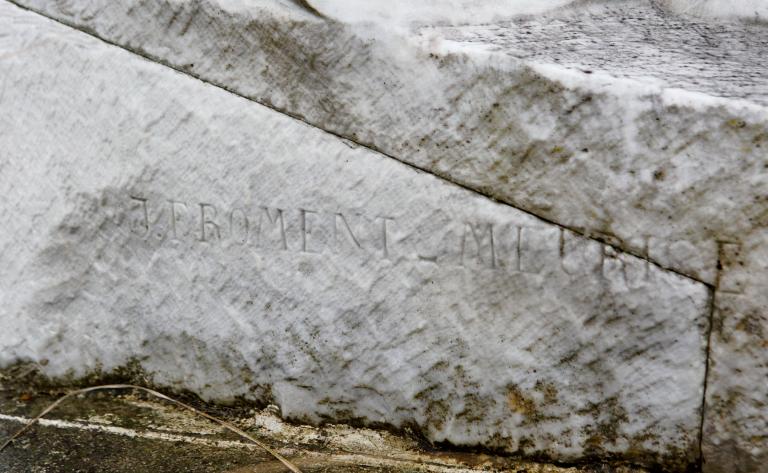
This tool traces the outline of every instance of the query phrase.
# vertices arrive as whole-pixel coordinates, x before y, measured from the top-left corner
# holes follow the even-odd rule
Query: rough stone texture
[[[768,28],[763,24],[740,24],[706,21],[671,15],[644,2],[620,2],[595,3],[577,8],[564,9],[556,14],[528,16],[502,22],[456,26],[425,26],[420,31],[438,35],[448,40],[534,63],[554,64],[581,72],[606,73],[613,77],[653,81],[662,87],[701,92],[715,96],[746,100],[768,105],[768,83],[763,56],[768,48]],[[678,154],[686,150],[672,151]]]
[[[765,259],[766,193],[765,141],[768,137],[765,73],[766,28],[762,24],[714,22],[665,14],[651,1],[585,2],[549,15],[478,26],[419,25],[397,38],[368,25],[361,28],[316,17],[308,11],[262,3],[246,6],[229,2],[79,2],[75,4],[28,0],[24,3],[118,43],[338,133],[584,233],[616,243],[623,248],[708,283],[726,286],[717,296],[703,446],[709,471],[749,471],[767,462],[768,440],[766,342]],[[752,19],[764,7],[752,1],[724,8],[721,2],[663,2],[672,11]]]
[[[719,289],[716,295],[704,424],[705,471],[719,473],[764,471],[768,462],[768,292],[768,230],[765,220],[768,214],[764,207],[764,218],[759,227],[734,237],[731,242],[722,244],[721,261],[723,268]]]
[[[534,2],[527,0],[421,0],[417,2],[410,0],[368,1],[362,2],[355,0],[312,0],[303,4],[322,16],[345,22],[369,21],[373,19],[380,23],[395,27],[406,26],[415,21],[437,23],[447,23],[486,22],[504,20],[520,15],[538,14],[564,6],[574,0],[538,0]]]
[[[10,473],[286,473],[287,469],[264,450],[205,419],[167,402],[130,391],[94,391],[88,395],[70,398],[42,419],[41,423],[21,436],[0,454],[0,472]],[[619,462],[567,466],[527,461],[490,454],[440,450],[426,445],[423,439],[383,431],[344,425],[327,425],[319,427],[289,424],[279,419],[276,405],[258,409],[241,406],[224,406],[204,403],[187,395],[182,400],[209,414],[233,424],[277,451],[305,473],[464,473],[487,472],[542,473],[647,473],[643,469]],[[59,389],[44,388],[24,374],[35,368],[28,365],[16,365],[12,369],[0,370],[0,443],[61,395]]]
[[[589,235],[620,244],[622,248],[709,283],[716,281],[717,240],[721,229],[730,227],[734,215],[755,218],[754,196],[764,191],[765,183],[733,187],[731,169],[739,169],[738,174],[763,172],[761,149],[745,145],[761,138],[765,120],[766,87],[750,86],[757,80],[766,83],[762,65],[767,29],[737,24],[709,26],[709,22],[664,16],[648,1],[590,2],[533,21],[529,28],[506,24],[502,34],[488,26],[464,40],[453,28],[424,24],[412,25],[409,34],[395,34],[372,23],[339,23],[292,4],[263,1],[244,3],[232,0],[191,2],[133,0],[122,2],[95,0],[74,2],[25,0],[21,3],[107,39],[378,150]],[[566,31],[551,44],[525,43],[533,60],[521,62],[519,48],[505,47],[504,37],[526,36],[542,22]],[[589,62],[591,73],[536,55],[558,45],[600,58]],[[701,78],[697,87],[661,72],[675,64]],[[621,38],[628,27],[632,38],[665,38],[660,42],[635,40],[628,59]],[[630,79],[616,80],[616,70],[629,64]],[[720,100],[679,88],[747,100]],[[723,55],[730,49],[739,50],[724,67]],[[564,28],[565,21],[595,26]],[[604,36],[588,37],[594,29],[605,31]],[[647,24],[631,18],[651,18]]]
[[[765,59],[768,30],[759,17],[765,5],[747,1],[723,10],[723,2],[641,1],[579,2],[549,14],[496,22],[477,25],[470,14],[457,25],[433,22],[440,16],[419,18],[418,24],[394,26],[381,18],[345,17],[331,8],[345,2],[272,2],[131,0],[123,2],[22,0],[25,5],[110,41],[463,185],[718,288],[714,306],[703,449],[707,471],[755,471],[768,462],[768,369],[766,351],[768,266],[767,205],[768,88]],[[732,22],[671,15],[670,11],[716,16],[737,16],[751,21]]]
[[[719,18],[752,22],[766,22],[768,19],[768,3],[763,0],[740,0],[736,1],[730,0],[660,0],[660,4],[671,11],[684,14],[705,17]]]
[[[2,255],[0,361],[36,360],[50,376],[78,376],[138,362],[153,383],[192,390],[209,399],[275,401],[286,417],[314,422],[345,419],[418,428],[432,440],[566,460],[613,457],[683,469],[697,460],[710,289],[701,283],[435,177],[333,135],[10,4],[0,3],[3,85],[0,99],[2,220],[7,223],[0,237]]]

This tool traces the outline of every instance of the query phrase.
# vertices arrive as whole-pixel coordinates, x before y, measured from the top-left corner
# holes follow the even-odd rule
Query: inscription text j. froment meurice
[[[129,223],[131,232],[145,239],[253,248],[263,252],[279,251],[323,255],[353,255],[365,259],[410,260],[418,263],[455,266],[473,269],[507,271],[534,274],[551,271],[552,267],[571,275],[616,272],[628,280],[648,279],[650,264],[617,252],[609,246],[578,236],[567,230],[547,224],[461,220],[452,219],[438,211],[412,222],[388,215],[367,215],[345,211],[323,211],[316,209],[261,206],[224,206],[216,203],[154,198],[132,195],[129,199]]]

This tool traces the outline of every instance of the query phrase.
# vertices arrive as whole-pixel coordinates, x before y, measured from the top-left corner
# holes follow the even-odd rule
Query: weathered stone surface
[[[768,329],[767,208],[768,86],[765,59],[768,42],[765,1],[643,1],[579,2],[549,13],[488,23],[489,10],[457,19],[438,12],[419,16],[415,25],[389,21],[399,17],[371,6],[360,16],[344,15],[344,1],[308,1],[315,11],[273,3],[132,1],[117,3],[95,0],[72,3],[23,0],[25,5],[266,104],[587,235],[609,241],[630,252],[717,287],[702,448],[707,471],[754,471],[768,461],[768,369],[765,334]],[[557,5],[544,1],[539,12]]]
[[[725,0],[660,0],[660,4],[671,11],[684,14],[697,16],[730,19],[744,20],[752,22],[765,22],[768,18],[768,3],[763,0],[741,0],[737,1]]]
[[[451,15],[451,2],[433,2],[419,11],[415,25],[402,22],[413,16],[371,2],[353,11],[342,1],[270,2],[133,0],[122,2],[21,0],[22,4],[225,88],[548,219],[718,288],[714,306],[703,448],[708,471],[756,471],[768,456],[768,368],[766,352],[768,265],[766,143],[768,139],[765,3],[760,1],[726,2],[642,1],[582,2],[554,11],[562,2],[537,2],[535,12],[519,1],[508,11],[496,11],[498,1],[477,2],[471,15]],[[737,17],[748,22],[722,22],[714,17]],[[515,13],[535,13],[539,15],[514,18]]]
[[[244,439],[240,439],[208,420],[164,401],[127,390],[93,392],[87,396],[70,398],[41,420],[40,424],[20,437],[0,454],[0,470],[4,473],[54,472],[157,473],[282,473],[289,471],[267,452]],[[195,407],[237,426],[286,457],[304,473],[466,473],[487,472],[571,473],[651,473],[647,470],[618,462],[565,466],[534,462],[485,453],[455,452],[428,448],[418,439],[384,431],[338,424],[321,426],[295,425],[282,421],[275,406],[258,409],[196,403]],[[0,370],[0,439],[5,439],[56,399],[47,389],[35,389],[34,376],[19,376],[19,372],[34,373],[29,365],[17,365],[11,370]]]
[[[540,14],[572,3],[573,0],[538,0],[534,2],[527,0],[423,0],[416,2],[409,0],[372,1],[362,2],[354,0],[312,0],[303,4],[312,9],[319,15],[344,22],[370,22],[374,21],[391,26],[406,26],[414,21],[434,23],[448,23],[487,22],[503,20],[522,15]]]
[[[752,203],[765,185],[732,186],[733,170],[749,173],[762,172],[763,154],[752,143],[766,128],[766,109],[768,84],[761,58],[768,42],[766,27],[748,24],[721,24],[664,15],[648,1],[589,2],[544,16],[491,25],[462,28],[419,23],[395,35],[374,23],[341,23],[293,4],[262,1],[245,4],[230,0],[211,2],[140,1],[112,2],[97,0],[74,2],[23,0],[24,4],[134,50],[408,162],[589,235],[620,244],[622,248],[709,283],[716,280],[717,242],[722,230],[731,228],[734,213],[746,221],[759,213]],[[694,92],[703,93],[740,100],[721,100]]]
[[[734,235],[734,239],[721,245],[721,262],[723,269],[715,303],[703,436],[704,440],[705,471],[721,473],[763,471],[768,463],[768,290],[768,226],[762,221],[760,226],[740,235]]]
[[[312,421],[349,419],[420,428],[430,439],[566,460],[613,456],[680,469],[697,461],[710,289],[704,284],[405,165],[397,161],[7,3],[0,3],[2,82],[0,98],[2,221],[0,287],[0,363],[35,360],[52,376],[73,375],[138,363],[153,383],[189,389],[213,400],[243,398],[276,402],[287,417]]]

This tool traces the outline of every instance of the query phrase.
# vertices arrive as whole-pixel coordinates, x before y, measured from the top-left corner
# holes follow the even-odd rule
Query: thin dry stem
[[[113,390],[128,389],[139,390],[187,409],[218,424],[240,436],[249,440],[266,451],[282,463],[291,471],[295,473],[302,473],[298,468],[272,448],[233,425],[203,412],[189,405],[177,400],[171,398],[157,391],[145,387],[126,384],[115,384],[90,387],[73,391],[66,394],[47,407],[38,415],[32,419],[14,434],[0,446],[1,453],[8,445],[31,427],[39,420],[54,409],[64,401],[74,396],[100,390]]]

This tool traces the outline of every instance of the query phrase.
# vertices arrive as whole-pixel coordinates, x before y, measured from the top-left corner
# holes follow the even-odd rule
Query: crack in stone
[[[698,441],[699,445],[698,471],[703,471],[704,454],[703,450],[704,438],[704,427],[706,418],[707,392],[709,381],[711,350],[711,342],[714,320],[714,315],[716,300],[716,295],[717,291],[712,291],[710,295],[710,302],[708,318],[708,326],[706,334],[706,340],[704,374],[702,390],[702,396],[699,432],[699,437]]]
[[[708,316],[708,325],[706,333],[705,358],[705,367],[702,390],[702,399],[700,413],[699,440],[699,460],[698,471],[703,471],[704,455],[703,447],[704,441],[704,428],[706,417],[707,395],[707,389],[709,384],[711,349],[711,341],[714,328],[714,313],[716,309],[716,300],[721,278],[723,272],[722,259],[722,250],[718,247],[717,260],[717,270],[713,289],[710,293]]]
[[[293,0],[293,3],[313,15],[318,17],[322,19],[327,19],[327,17],[318,10],[307,0]]]
[[[532,216],[542,221],[607,246],[619,252],[636,257],[664,270],[694,282],[702,284],[713,294],[717,286],[656,261],[645,255],[622,247],[561,223],[555,221],[507,201],[501,200],[490,194],[486,193],[446,176],[404,161],[393,155],[378,149],[375,145],[355,140],[338,132],[327,129],[318,124],[309,121],[301,115],[245,95],[222,84],[191,73],[167,61],[139,49],[133,49],[100,36],[96,31],[63,19],[52,17],[41,11],[18,3],[14,0],[3,0],[21,9],[41,16],[47,19],[78,31],[113,46],[138,56],[150,62],[162,65],[179,73],[197,80],[205,84],[218,88],[236,96],[292,118],[314,128],[336,137],[342,140],[362,147],[382,156],[392,159],[417,171],[425,173],[498,203],[505,205]],[[304,0],[297,0],[296,3],[301,3],[300,8],[307,10]]]

